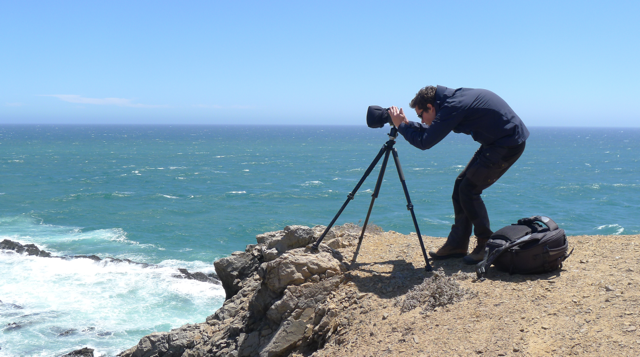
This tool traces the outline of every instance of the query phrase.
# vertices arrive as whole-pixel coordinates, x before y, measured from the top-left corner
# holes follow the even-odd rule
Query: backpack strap
[[[485,256],[483,260],[476,265],[476,270],[477,278],[481,281],[485,280],[486,272],[486,268],[491,266],[492,263],[505,251],[516,246],[522,245],[530,241],[539,240],[538,236],[532,237],[532,234],[529,234],[515,241],[495,249],[490,252],[485,252]]]

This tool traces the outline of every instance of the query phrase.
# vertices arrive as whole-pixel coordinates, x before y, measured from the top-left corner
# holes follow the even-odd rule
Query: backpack
[[[476,271],[478,279],[484,280],[487,268],[493,264],[499,269],[514,274],[530,274],[550,272],[562,268],[562,264],[571,254],[574,250],[567,254],[568,248],[568,242],[564,230],[559,228],[553,220],[544,216],[532,216],[534,217],[520,219],[517,223],[503,228],[495,232],[489,239],[486,246],[484,260],[477,264]]]

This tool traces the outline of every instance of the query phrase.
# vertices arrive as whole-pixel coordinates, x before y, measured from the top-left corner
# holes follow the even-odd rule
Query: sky
[[[366,125],[365,116],[368,105],[398,106],[411,111],[408,104],[419,89],[428,85],[489,89],[504,98],[528,126],[640,127],[640,20],[640,1],[360,1],[119,1],[29,1],[0,0],[0,124],[75,124],[314,125]]]

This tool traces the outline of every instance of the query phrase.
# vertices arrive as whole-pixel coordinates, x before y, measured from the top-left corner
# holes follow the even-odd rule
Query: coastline
[[[169,356],[323,356],[432,356],[475,356],[479,354],[505,356],[570,355],[635,355],[640,347],[639,277],[637,271],[640,235],[612,236],[568,236],[570,248],[576,249],[560,271],[535,275],[510,275],[492,268],[484,282],[476,281],[473,266],[466,266],[459,260],[431,262],[435,270],[463,292],[459,301],[429,309],[416,308],[403,312],[402,302],[412,290],[437,273],[424,272],[424,260],[415,234],[376,231],[365,234],[356,265],[347,269],[357,243],[359,230],[346,225],[334,228],[321,248],[322,259],[304,248],[322,232],[322,227],[291,226],[282,231],[258,235],[258,244],[216,262],[217,272],[222,260],[228,271],[238,271],[239,275],[226,277],[218,271],[229,296],[224,305],[203,323],[187,325],[167,333],[158,333],[147,336],[120,356],[164,355]],[[424,237],[428,249],[438,247],[443,238]]]

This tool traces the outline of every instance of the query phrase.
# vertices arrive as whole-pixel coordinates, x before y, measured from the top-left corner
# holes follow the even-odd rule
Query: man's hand
[[[398,109],[397,107],[393,106],[389,108],[388,112],[396,128],[399,127],[400,124],[405,123],[409,123],[409,122],[404,113],[402,108]]]

